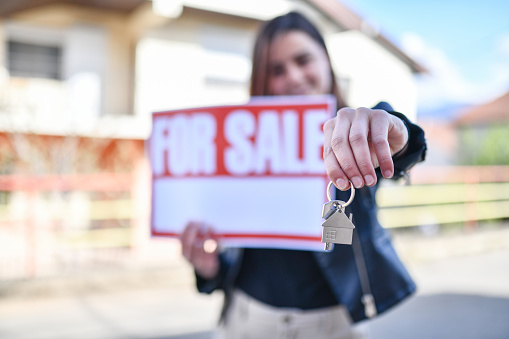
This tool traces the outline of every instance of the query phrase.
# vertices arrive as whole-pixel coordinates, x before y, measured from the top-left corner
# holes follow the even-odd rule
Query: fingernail
[[[384,172],[384,177],[388,179],[392,178],[393,175],[391,170],[388,170]]]
[[[218,245],[216,241],[213,239],[207,239],[203,244],[203,248],[206,253],[212,253],[216,250]]]
[[[337,187],[342,190],[344,190],[345,189],[347,184],[346,185],[346,181],[342,179],[338,179],[337,182]]]
[[[374,180],[372,176],[371,175],[367,175],[364,177],[366,185],[370,186],[371,185],[374,183]]]
[[[352,177],[352,182],[355,188],[360,188],[362,186],[362,182],[363,183],[361,178],[357,176],[353,178]]]

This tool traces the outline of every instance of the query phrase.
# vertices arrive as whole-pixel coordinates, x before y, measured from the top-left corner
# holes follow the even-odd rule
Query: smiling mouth
[[[299,88],[291,89],[289,92],[290,95],[306,95],[311,94],[312,90],[308,87],[301,88],[303,87]]]

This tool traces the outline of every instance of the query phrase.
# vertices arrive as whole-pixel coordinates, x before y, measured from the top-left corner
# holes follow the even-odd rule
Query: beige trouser
[[[264,304],[237,290],[234,293],[232,301],[227,314],[225,323],[218,328],[216,335],[216,339],[358,339],[367,337],[367,328],[361,328],[353,327],[351,319],[345,307],[340,305],[328,308],[308,311],[290,308],[279,308]]]

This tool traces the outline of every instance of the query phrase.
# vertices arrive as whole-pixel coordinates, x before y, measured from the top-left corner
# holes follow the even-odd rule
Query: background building
[[[509,172],[507,166],[507,96],[465,114],[455,124],[448,121],[453,109],[447,106],[425,122],[417,113],[417,90],[414,78],[426,71],[371,25],[336,0],[0,0],[0,338],[210,338],[221,306],[221,291],[206,297],[195,292],[193,270],[181,256],[178,239],[150,238],[150,170],[144,144],[150,134],[152,111],[221,104],[242,103],[247,100],[253,38],[262,21],[294,9],[304,12],[324,32],[338,80],[351,106],[371,106],[384,99],[425,128],[429,148],[427,162],[411,171],[411,186],[385,181],[378,193],[379,217],[385,227],[391,229],[395,247],[419,286],[418,296],[371,323],[372,338],[507,338],[507,318],[509,314],[508,264]],[[464,5],[448,1],[443,12],[436,2],[383,3],[383,8],[409,10],[424,18],[440,15],[448,20]],[[460,80],[439,96],[442,100],[464,89]],[[462,25],[454,25],[454,31],[467,35],[468,46],[476,38]],[[454,71],[439,63],[446,81]],[[452,42],[446,31],[436,27],[448,42]],[[459,19],[472,26],[466,15]],[[484,8],[495,7],[494,3],[483,3]],[[475,19],[482,19],[482,13],[475,13]]]
[[[91,261],[112,260],[129,257],[130,262],[171,259],[178,255],[177,247],[162,257],[151,255],[158,246],[149,238],[150,190],[150,171],[144,151],[144,140],[150,136],[151,112],[187,107],[241,103],[248,101],[253,39],[262,21],[292,10],[301,11],[317,24],[325,35],[344,95],[352,106],[371,106],[382,100],[388,101],[397,109],[416,119],[416,88],[413,75],[424,70],[354,13],[335,0],[286,1],[209,1],[199,0],[167,1],[163,0],[95,1],[7,0],[0,3],[0,151],[1,175],[0,242],[8,249],[0,260],[0,267],[5,267],[3,278],[51,276],[82,267]]]

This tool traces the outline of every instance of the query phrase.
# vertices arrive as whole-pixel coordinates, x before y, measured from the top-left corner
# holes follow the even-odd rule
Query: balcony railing
[[[0,132],[13,133],[30,133],[50,135],[74,135],[94,137],[145,139],[149,137],[151,116],[146,112],[145,116],[131,115],[111,115],[100,111],[100,95],[96,86],[82,86],[67,82],[49,79],[12,77],[0,83]]]

